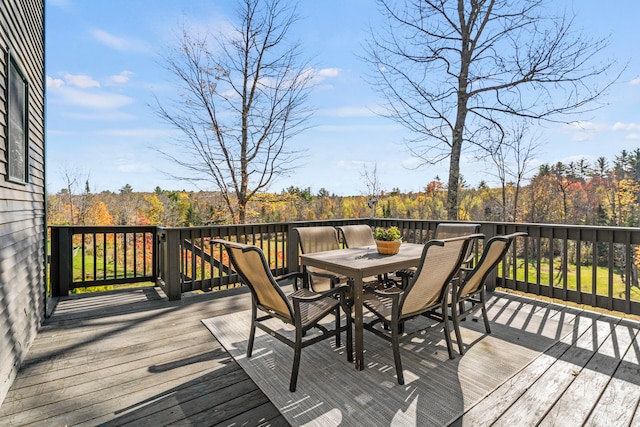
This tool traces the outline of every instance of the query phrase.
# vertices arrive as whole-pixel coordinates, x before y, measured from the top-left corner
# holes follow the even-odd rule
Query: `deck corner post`
[[[68,296],[72,277],[72,229],[69,227],[51,227],[51,243],[50,276],[51,296],[54,297]]]
[[[182,289],[180,269],[180,230],[176,229],[158,228],[158,234],[159,256],[159,276],[157,280],[158,285],[162,288],[169,300],[177,300],[181,299],[181,293]]]

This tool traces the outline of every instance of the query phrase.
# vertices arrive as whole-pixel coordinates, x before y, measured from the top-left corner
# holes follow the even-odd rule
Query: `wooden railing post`
[[[287,266],[286,264],[287,273],[295,272],[296,271],[302,271],[299,264],[299,260],[298,247],[299,245],[298,236],[294,229],[300,225],[298,224],[293,224],[289,223],[287,227],[286,244],[286,256]]]
[[[68,296],[72,277],[72,229],[69,227],[51,227],[51,248],[50,271],[51,296],[54,297]]]
[[[181,299],[182,287],[180,269],[180,230],[174,229],[158,228],[159,270],[159,275],[157,283],[163,290],[167,296],[169,300],[177,300]]]

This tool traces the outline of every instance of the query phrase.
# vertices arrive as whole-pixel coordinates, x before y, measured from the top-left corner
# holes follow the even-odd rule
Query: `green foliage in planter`
[[[380,227],[376,227],[374,231],[373,230],[373,235],[375,240],[392,241],[400,239],[401,235],[399,228],[396,226],[392,226],[387,228]]]

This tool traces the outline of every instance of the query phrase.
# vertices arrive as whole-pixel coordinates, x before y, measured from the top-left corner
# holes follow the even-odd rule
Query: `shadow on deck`
[[[288,425],[278,410],[202,324],[200,320],[250,308],[249,293],[243,288],[192,296],[169,302],[157,288],[141,288],[65,298],[39,332],[20,371],[0,409],[0,425],[47,425]],[[628,425],[639,420],[637,415],[640,398],[640,348],[637,341],[638,322],[498,292],[491,297],[488,308],[493,329],[518,344],[543,353],[455,421],[454,425],[554,425]],[[464,327],[482,332],[482,325],[469,320]],[[466,345],[482,348],[481,338]]]

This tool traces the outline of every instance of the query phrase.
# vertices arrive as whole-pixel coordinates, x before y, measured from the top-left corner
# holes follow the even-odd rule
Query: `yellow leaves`
[[[86,222],[97,225],[102,226],[108,226],[114,224],[113,217],[109,211],[107,206],[104,202],[100,200],[96,200],[89,209],[87,213],[87,217]]]
[[[141,213],[145,216],[147,220],[150,225],[163,225],[164,211],[165,209],[163,204],[155,193],[150,195],[144,195],[144,199],[147,203],[146,209],[141,209]]]

